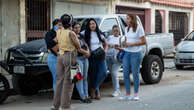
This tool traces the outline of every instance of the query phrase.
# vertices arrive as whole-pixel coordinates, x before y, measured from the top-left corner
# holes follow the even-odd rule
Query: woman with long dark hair
[[[106,41],[95,20],[96,19],[90,18],[87,23],[85,33],[84,31],[85,40],[87,44],[88,45],[91,52],[91,55],[89,59],[89,68],[91,84],[91,98],[94,99],[100,99],[100,92],[99,88],[101,84],[104,80],[106,76],[107,71],[106,66],[105,59],[105,55],[108,48],[107,42]]]
[[[146,44],[146,42],[144,30],[141,24],[138,22],[137,17],[136,15],[127,15],[127,26],[125,30],[126,41],[122,43],[125,47],[124,49],[125,53],[123,57],[123,64],[124,78],[124,82],[126,91],[126,95],[125,95],[119,98],[122,100],[139,100],[139,96],[138,95],[140,83],[139,75],[140,71],[140,67],[142,60],[141,46]],[[130,80],[130,74],[132,71],[133,77],[134,83],[133,81],[134,87],[134,95],[131,95],[131,91],[130,86],[131,85]]]
[[[76,86],[80,96],[82,104],[83,103],[89,103],[93,102],[89,99],[88,90],[88,79],[87,81],[88,76],[88,72],[89,64],[88,60],[89,56],[87,56],[79,52],[78,51],[78,56],[77,61],[80,67],[81,73],[83,77],[83,81],[82,79],[81,81],[76,83]],[[82,50],[83,49],[89,52],[89,48],[86,43],[83,36],[80,33],[81,29],[81,25],[79,23],[75,22],[74,21],[73,27],[72,25],[73,30],[77,36],[79,40]]]

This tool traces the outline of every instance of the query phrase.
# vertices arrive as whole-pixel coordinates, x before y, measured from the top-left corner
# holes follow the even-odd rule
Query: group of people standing
[[[112,28],[113,34],[106,39],[102,32],[100,30],[94,18],[90,18],[87,22],[85,30],[81,32],[81,26],[78,22],[73,22],[73,17],[68,14],[64,14],[61,19],[57,19],[53,21],[53,27],[46,35],[45,39],[47,46],[49,54],[48,55],[48,65],[53,77],[53,81],[54,97],[52,110],[59,110],[60,107],[63,110],[71,110],[71,98],[73,90],[74,85],[70,77],[72,72],[70,71],[72,63],[78,63],[83,77],[81,81],[76,83],[76,87],[79,93],[80,97],[82,103],[92,103],[92,99],[101,100],[100,87],[107,75],[107,69],[111,73],[113,85],[114,90],[112,94],[113,97],[119,96],[121,95],[118,76],[118,72],[122,63],[123,67],[124,75],[124,80],[126,91],[126,95],[121,96],[119,100],[140,100],[138,95],[140,82],[139,79],[139,73],[140,67],[142,60],[141,48],[140,46],[146,43],[143,27],[141,27],[138,23],[136,15],[127,15],[127,26],[125,30],[125,39],[122,43],[120,39],[121,38],[119,26],[115,25]],[[130,86],[130,73],[133,73],[134,85],[135,89],[134,91],[134,95],[131,95]],[[118,61],[118,57],[119,53],[123,53],[122,62]],[[90,90],[90,98],[88,91],[88,76],[91,85]],[[72,56],[74,52],[77,52],[77,58],[72,60]],[[100,52],[104,56],[98,57]]]

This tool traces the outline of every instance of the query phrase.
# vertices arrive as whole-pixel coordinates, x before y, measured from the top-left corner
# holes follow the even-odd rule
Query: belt
[[[73,51],[63,51],[65,52],[61,55],[61,53],[59,56],[63,56],[63,55],[71,52]]]

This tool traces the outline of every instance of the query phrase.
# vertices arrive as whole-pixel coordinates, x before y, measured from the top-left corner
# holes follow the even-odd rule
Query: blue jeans
[[[80,57],[79,58],[78,56],[77,61],[79,65],[81,70],[81,74],[83,75],[83,80],[79,81],[81,82],[76,83],[76,86],[80,96],[82,98],[88,97],[88,83],[87,79],[88,75],[88,70],[89,64],[88,59],[82,57],[82,56]]]
[[[57,56],[53,55],[55,54],[49,53],[47,58],[49,70],[51,71],[53,80],[53,88],[54,92],[56,88],[56,70],[57,60]]]
[[[95,58],[90,58],[90,66],[89,64],[90,68],[90,73],[91,87],[96,90],[96,93],[99,94],[100,92],[99,88],[100,86],[103,82],[106,77],[107,73],[106,75],[107,71],[106,64],[105,60],[103,60]]]
[[[140,81],[139,76],[140,71],[140,67],[142,60],[142,53],[140,52],[125,52],[125,54],[123,58],[123,64],[124,78],[124,82],[127,94],[128,93],[132,92],[130,90],[130,74],[132,71],[134,83],[134,92],[137,93],[139,92]]]
[[[120,89],[119,81],[118,77],[118,73],[121,65],[118,61],[115,60],[114,56],[107,56],[106,59],[107,64],[108,68],[108,70],[109,70],[111,74],[112,80],[114,91],[119,91]]]

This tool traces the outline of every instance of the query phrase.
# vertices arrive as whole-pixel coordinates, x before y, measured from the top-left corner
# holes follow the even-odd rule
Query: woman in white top
[[[105,58],[105,54],[107,50],[108,47],[105,39],[103,35],[99,29],[97,24],[95,20],[96,19],[90,18],[87,23],[85,33],[84,31],[85,40],[90,49],[91,53],[91,56],[89,58],[89,73],[91,84],[91,94],[90,94],[92,99],[100,99],[100,92],[99,87],[104,80],[106,76],[107,71],[106,67]]]
[[[120,94],[120,87],[119,83],[118,74],[121,64],[117,59],[117,56],[120,51],[123,51],[121,50],[123,49],[119,48],[120,44],[120,35],[119,35],[120,33],[118,25],[114,25],[112,28],[113,35],[111,35],[107,38],[108,48],[109,46],[106,56],[106,60],[109,72],[111,73],[112,80],[114,92],[112,94],[113,97],[119,96]]]
[[[128,99],[129,100],[139,100],[138,92],[139,92],[140,81],[139,79],[140,67],[142,60],[141,46],[146,44],[145,35],[144,30],[141,24],[138,22],[137,17],[136,15],[127,15],[127,26],[125,30],[126,41],[122,43],[125,47],[124,49],[125,53],[123,57],[123,64],[124,78],[124,82],[126,90],[126,95],[125,95],[119,98],[122,100],[124,99],[124,100]],[[134,89],[134,95],[131,95],[130,85],[130,73],[134,74],[133,75]]]

